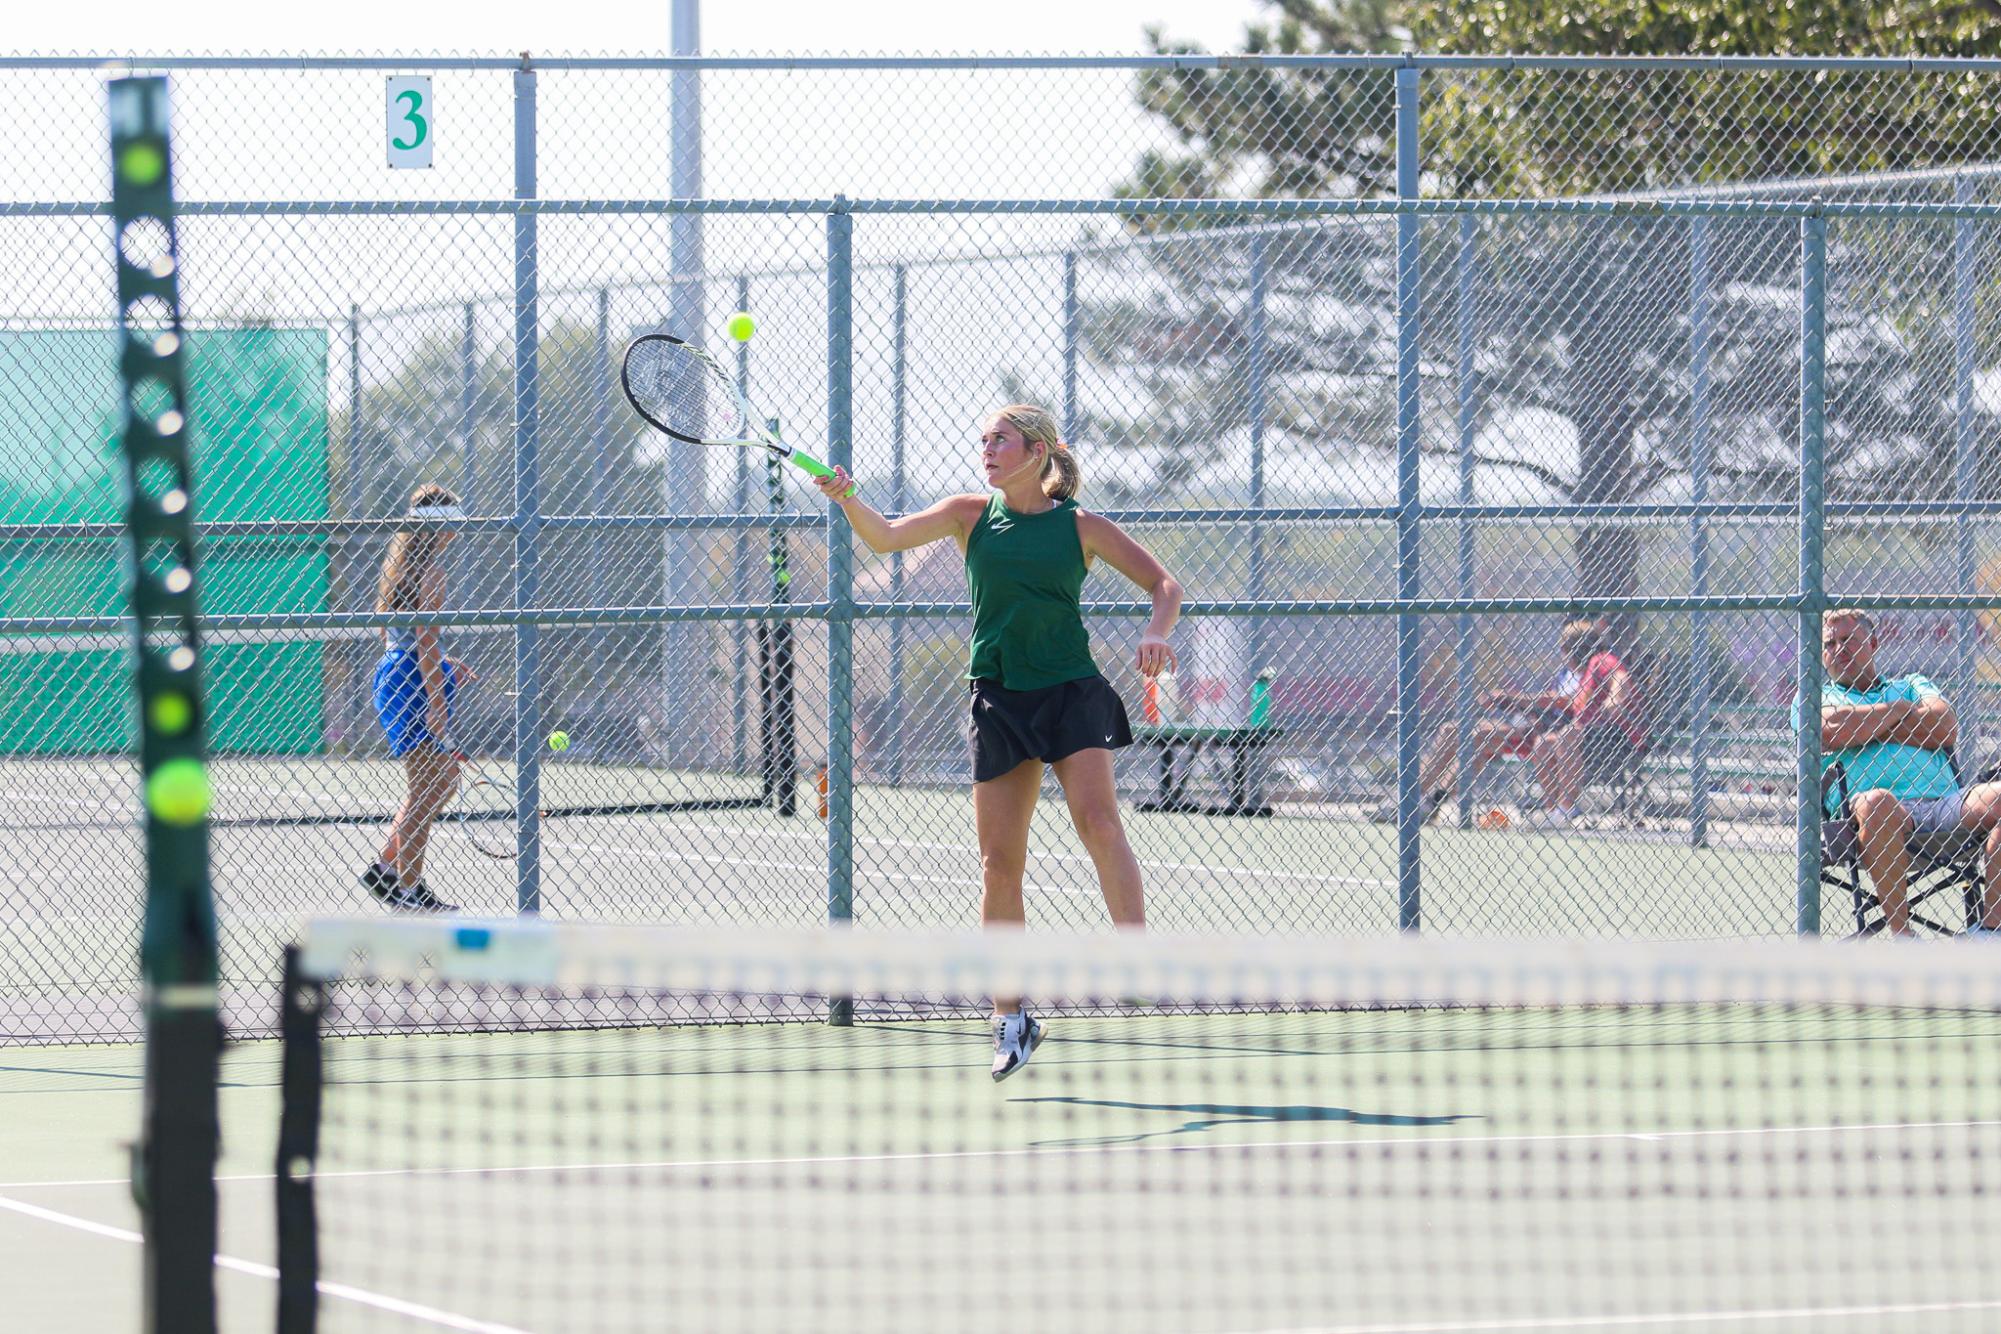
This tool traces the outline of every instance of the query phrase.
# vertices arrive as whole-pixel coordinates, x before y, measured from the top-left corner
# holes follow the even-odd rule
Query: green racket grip
[[[789,461],[809,474],[822,478],[831,478],[836,475],[834,470],[822,462],[803,452],[794,450]],[[855,485],[851,484],[843,494],[842,498],[854,496],[856,489]]]

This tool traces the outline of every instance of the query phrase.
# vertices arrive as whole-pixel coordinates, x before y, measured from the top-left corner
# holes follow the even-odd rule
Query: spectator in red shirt
[[[1646,751],[1647,739],[1638,689],[1622,660],[1606,645],[1600,624],[1580,619],[1564,627],[1563,653],[1578,675],[1575,688],[1568,701],[1565,723],[1536,736],[1530,751],[1545,805],[1523,822],[1530,829],[1563,829],[1573,824],[1583,784],[1609,782]]]
[[[1621,660],[1606,645],[1601,623],[1580,618],[1567,623],[1559,635],[1559,650],[1566,667],[1551,690],[1532,693],[1489,691],[1480,700],[1492,716],[1474,725],[1466,774],[1457,772],[1458,736],[1456,723],[1440,727],[1420,767],[1423,818],[1429,820],[1463,783],[1470,783],[1485,767],[1504,754],[1525,755],[1532,759],[1547,805],[1524,822],[1531,828],[1558,829],[1573,823],[1582,784],[1608,779],[1646,747],[1637,687]],[[1394,802],[1377,810],[1378,820],[1395,820]]]

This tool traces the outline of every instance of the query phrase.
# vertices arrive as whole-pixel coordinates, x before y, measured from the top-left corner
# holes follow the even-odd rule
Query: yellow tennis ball
[[[136,142],[128,145],[120,156],[118,165],[120,173],[128,182],[140,186],[150,186],[159,180],[165,168],[164,155],[155,145],[145,142]]]
[[[548,736],[548,743],[552,751],[560,752],[566,750],[571,742],[566,730],[555,730]]]
[[[177,691],[169,691],[153,698],[149,706],[149,716],[153,726],[165,734],[177,736],[184,732],[192,722],[193,708],[188,696]]]
[[[750,313],[739,311],[729,316],[725,326],[731,339],[741,342],[748,341],[755,333],[755,323]]]
[[[212,795],[205,764],[189,757],[167,761],[159,766],[146,782],[145,797],[148,808],[157,818],[168,824],[187,826],[201,821],[209,812]]]

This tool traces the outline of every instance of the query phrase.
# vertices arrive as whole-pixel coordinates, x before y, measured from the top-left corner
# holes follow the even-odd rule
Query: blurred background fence
[[[807,487],[744,452],[671,447],[626,410],[614,378],[626,340],[662,328],[732,352],[749,391],[799,446],[853,467],[870,502],[895,513],[980,485],[976,437],[994,406],[1025,398],[1055,409],[1086,471],[1085,503],[1127,524],[1188,586],[1179,675],[1152,699],[1130,667],[1143,608],[1112,573],[1086,585],[1097,657],[1148,733],[1120,762],[1153,922],[1166,929],[1686,937],[1818,931],[1847,906],[1819,900],[1814,739],[1788,726],[1795,691],[1817,692],[1819,613],[1837,603],[1881,610],[1886,670],[1931,675],[1959,708],[1963,768],[1988,758],[1995,692],[2000,358],[1995,66],[1982,62],[1184,57],[1116,59],[153,60],[173,78],[218,793],[215,877],[237,1024],[268,1025],[271,962],[300,915],[363,907],[357,882],[402,791],[368,698],[383,626],[373,590],[387,535],[419,482],[456,488],[473,516],[451,554],[447,649],[477,671],[458,740],[510,776],[529,810],[512,864],[478,859],[441,832],[431,879],[469,909],[641,921],[971,923],[980,895],[964,740],[966,589],[953,548],[871,557]],[[0,60],[0,102],[44,129],[0,150],[0,842],[0,1041],[130,1036],[140,874],[120,601],[101,61]],[[1587,794],[1587,820],[1559,838],[1482,828],[1538,804],[1526,762],[1504,758],[1429,828],[1415,822],[1418,749],[1469,737],[1484,690],[1548,687],[1561,623],[1598,618],[1645,698],[1648,746],[1631,784]],[[1038,817],[1028,883],[1032,924],[1084,930],[1104,920],[1089,862],[1053,801]],[[429,168],[386,166],[385,79],[428,78]],[[757,315],[758,337],[734,349],[721,325],[739,307]]]

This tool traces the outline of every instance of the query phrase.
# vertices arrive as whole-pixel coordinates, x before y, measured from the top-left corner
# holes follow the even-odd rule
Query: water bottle
[[[1246,725],[1252,727],[1262,727],[1268,725],[1271,706],[1270,687],[1271,675],[1269,671],[1260,671],[1252,683],[1250,698],[1250,709]]]

